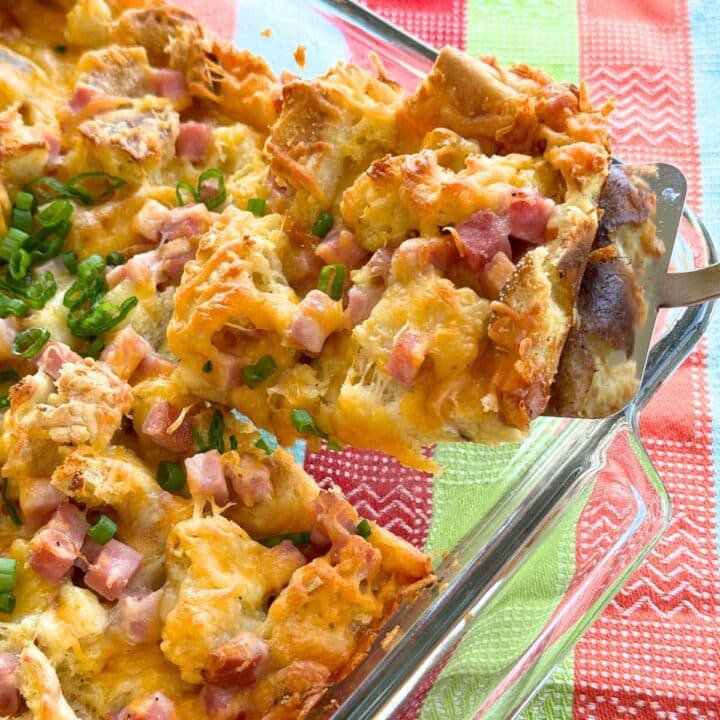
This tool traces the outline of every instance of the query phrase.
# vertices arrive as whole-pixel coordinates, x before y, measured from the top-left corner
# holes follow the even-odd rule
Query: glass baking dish
[[[436,557],[438,583],[398,610],[384,628],[366,658],[347,678],[333,687],[309,717],[338,719],[416,718],[430,687],[468,631],[482,642],[483,630],[502,620],[521,584],[529,588],[542,570],[540,559],[555,546],[558,528],[569,523],[576,529],[574,573],[557,592],[549,609],[534,618],[525,637],[473,667],[464,668],[465,683],[450,716],[506,718],[517,716],[658,540],[669,523],[671,511],[668,496],[637,434],[637,416],[650,397],[690,352],[709,322],[710,305],[661,312],[641,388],[633,403],[621,413],[603,420],[537,419],[529,441],[518,446],[505,466],[501,494],[485,516],[463,518],[467,531],[454,547]],[[382,61],[390,77],[412,89],[434,60],[435,51],[366,11],[346,2],[277,0],[270,5],[259,0],[237,0],[235,43],[265,57],[276,70],[310,77],[324,72],[339,59],[352,60],[370,69],[369,53],[374,52]],[[375,463],[393,462],[373,454],[350,449],[342,453],[353,472],[337,472],[338,453],[315,453],[306,459],[306,468],[322,483],[337,482],[351,499],[362,482],[372,487]],[[716,247],[695,214],[687,208],[670,267],[685,272],[716,261]],[[388,521],[382,493],[366,493],[360,509],[366,517]],[[431,480],[398,471],[397,483],[412,493],[432,492]],[[421,545],[424,534],[405,525],[405,536]],[[299,44],[305,47],[305,65],[300,69],[293,54]]]

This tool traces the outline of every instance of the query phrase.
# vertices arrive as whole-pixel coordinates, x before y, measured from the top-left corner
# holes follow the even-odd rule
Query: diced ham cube
[[[133,701],[124,709],[110,716],[110,720],[176,720],[177,716],[175,710],[175,704],[164,693],[157,691],[145,697]]]
[[[156,445],[172,452],[187,452],[193,448],[193,440],[191,430],[191,422],[186,416],[175,430],[168,434],[168,429],[178,418],[181,412],[167,401],[163,400],[156,403],[149,411],[142,425],[142,432],[150,438]]]
[[[188,88],[184,74],[180,71],[166,68],[152,70],[151,75],[151,81],[154,93],[159,96],[172,100],[184,100],[189,94]]]
[[[347,309],[350,320],[352,326],[358,325],[369,317],[373,309],[377,304],[381,298],[384,292],[384,286],[372,286],[368,288],[357,285],[352,285],[348,292],[348,304]]]
[[[252,632],[241,632],[227,642],[215,648],[209,655],[206,666],[202,673],[203,677],[206,681],[215,685],[229,687],[242,687],[253,683],[262,675],[269,659],[269,649],[267,643]]]
[[[212,225],[212,215],[205,205],[200,203],[174,208],[168,208],[155,200],[149,199],[143,206],[134,218],[131,226],[133,231],[146,238],[156,243],[182,238],[191,239],[203,234]]]
[[[387,280],[390,272],[394,251],[392,248],[382,247],[373,253],[366,266],[373,278]]]
[[[26,478],[19,488],[19,502],[23,520],[30,528],[36,528],[47,522],[58,507],[67,500],[66,496],[51,484],[48,479],[34,479]]]
[[[0,654],[0,716],[9,717],[15,715],[18,711],[20,706],[21,698],[18,688],[18,680],[17,673],[19,666],[19,657],[17,653],[4,652]]]
[[[213,130],[212,126],[206,123],[190,121],[180,123],[179,133],[175,145],[176,153],[178,156],[186,159],[193,163],[202,162],[207,155],[212,136]]]
[[[149,342],[140,335],[130,325],[120,330],[102,352],[100,358],[110,366],[114,373],[123,380],[127,381],[143,360],[153,349]]]
[[[260,460],[249,452],[240,455],[237,461],[233,459],[225,462],[225,475],[242,504],[250,508],[263,501],[267,500],[272,497],[273,487],[270,476],[270,469]]]
[[[43,348],[34,361],[38,368],[46,373],[56,380],[59,378],[62,365],[66,363],[73,363],[81,361],[81,356],[76,353],[65,344],[55,341],[49,341]]]
[[[407,269],[411,269],[431,265],[444,272],[450,264],[457,261],[458,257],[457,249],[443,237],[433,238],[412,238],[404,241],[397,249],[392,257],[393,269],[403,266]]]
[[[79,556],[88,525],[80,511],[74,506],[69,503],[63,503],[58,507],[49,521],[35,534],[30,544],[31,553],[28,562],[29,567],[50,583],[56,583],[63,579],[71,569],[75,560]]]
[[[368,260],[369,254],[362,246],[357,243],[354,234],[345,229],[333,229],[324,240],[315,248],[315,252],[326,264],[342,264],[350,268],[356,268],[362,266]]]
[[[188,489],[193,497],[212,498],[217,506],[223,506],[227,504],[229,497],[227,482],[224,473],[222,458],[218,450],[214,449],[203,453],[198,453],[184,461],[187,477]]]
[[[296,315],[290,326],[290,335],[293,341],[300,347],[312,353],[319,353],[322,348],[327,337],[342,325],[342,305],[340,301],[334,301],[325,293],[319,290],[312,290],[303,299],[298,306]]]
[[[168,284],[179,284],[186,263],[194,257],[194,249],[189,240],[180,238],[165,243],[158,248],[133,256],[124,264],[111,269],[106,273],[106,281],[109,287],[114,287],[125,279],[129,279],[136,285],[151,283],[156,287]]]
[[[120,629],[126,639],[133,644],[141,644],[155,640],[159,636],[158,613],[161,591],[151,591],[146,589],[137,593],[122,594],[116,605]]]
[[[311,249],[294,249],[294,253],[288,264],[287,271],[294,281],[300,281],[317,277],[324,264],[322,259]]]
[[[96,97],[100,94],[96,89],[83,84],[76,85],[76,87],[68,103],[69,108],[76,114],[85,109],[90,103]]]
[[[400,335],[395,342],[387,363],[387,373],[403,386],[408,387],[412,386],[419,373],[426,356],[427,346],[427,341],[422,335],[409,331]]]
[[[236,356],[226,353],[218,353],[213,360],[213,369],[212,373],[213,383],[222,389],[231,389],[239,386],[243,384],[242,368],[248,365],[246,361]]]
[[[313,520],[311,531],[311,543],[320,548],[325,548],[331,545],[342,545],[348,537],[355,534],[359,518],[356,511],[343,497],[336,493],[323,490],[313,501],[311,505]]]
[[[544,243],[546,226],[555,206],[554,201],[537,194],[520,191],[514,191],[511,196],[506,213],[509,235],[518,239],[535,244]]]
[[[182,277],[186,263],[193,259],[195,255],[195,251],[189,240],[181,238],[167,242],[158,249],[159,263],[156,274],[156,285],[174,284],[174,285],[179,283]]]
[[[43,135],[48,147],[49,155],[45,167],[48,171],[57,168],[61,152],[61,141],[55,134],[48,131],[44,131]]]
[[[85,578],[85,584],[100,595],[109,600],[117,600],[139,567],[143,558],[141,554],[127,545],[113,538],[103,545],[99,554],[89,566]]]
[[[153,352],[144,357],[137,369],[137,373],[144,377],[149,376],[168,375],[172,373],[175,368],[177,363],[157,352]]]
[[[513,257],[509,239],[508,221],[494,212],[483,210],[476,213],[467,220],[455,226],[455,236],[459,245],[458,249],[470,268],[474,270],[491,260],[499,252],[504,252],[509,258]]]
[[[502,252],[498,252],[490,262],[478,269],[477,276],[485,293],[486,297],[493,300],[498,298],[501,291],[512,275],[514,271],[515,267],[512,261]]]

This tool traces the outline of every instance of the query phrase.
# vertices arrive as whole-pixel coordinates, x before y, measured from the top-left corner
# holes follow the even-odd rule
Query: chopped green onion
[[[86,205],[90,205],[109,196],[117,189],[127,183],[122,179],[104,172],[85,172],[70,178],[67,183],[63,183],[55,178],[48,176],[44,176],[37,178],[25,186],[25,190],[32,193],[38,201],[42,203],[54,200],[58,198],[68,198],[78,200]],[[98,193],[94,194],[82,186],[99,179],[105,187]]]
[[[77,269],[78,277],[66,291],[62,303],[71,310],[79,307],[89,301],[93,302],[103,293],[105,286],[104,278],[105,262],[99,255],[92,255],[78,264]]]
[[[223,204],[227,198],[227,194],[224,182],[224,178],[222,172],[216,168],[212,168],[203,172],[199,177],[197,187],[197,193],[208,209],[212,210]],[[213,180],[217,180],[217,187],[213,196],[208,197],[204,197],[203,186]]]
[[[125,260],[125,256],[120,252],[110,252],[106,257],[106,264],[109,266],[118,266],[124,264]]]
[[[344,448],[337,441],[333,439],[327,439],[326,444],[326,448],[330,451],[340,451]]]
[[[57,284],[54,276],[51,271],[46,271],[34,280],[30,279],[28,275],[20,280],[16,280],[9,276],[0,281],[0,285],[3,285],[15,294],[20,295],[31,308],[37,310],[42,309],[45,305],[54,295],[57,289]]]
[[[11,227],[6,234],[0,243],[0,259],[7,261],[9,261],[13,253],[24,246],[29,237],[28,233],[22,231],[17,228],[13,228]]]
[[[73,205],[67,200],[63,199],[59,199],[53,201],[42,209],[37,215],[38,220],[42,226],[47,228],[54,227],[66,221],[69,221],[73,212]]]
[[[61,258],[67,269],[70,274],[76,274],[78,271],[78,258],[75,252],[71,251],[68,251],[61,253]]]
[[[105,342],[103,336],[99,336],[92,339],[89,344],[86,356],[96,359],[98,358],[105,347]]]
[[[44,346],[50,340],[50,331],[44,328],[33,327],[25,330],[17,334],[13,341],[12,347],[12,351],[15,356],[25,359],[30,359],[36,356]]]
[[[0,593],[12,592],[15,589],[17,577],[17,560],[12,558],[0,557]]]
[[[311,541],[311,534],[308,532],[298,532],[294,533],[285,533],[259,540],[260,544],[270,548],[274,547],[280,544],[285,540],[289,540],[297,546],[309,545]]]
[[[364,539],[368,539],[372,533],[372,529],[368,520],[362,519],[358,524],[356,530],[357,534],[364,538]]]
[[[33,228],[33,219],[31,211],[15,207],[12,212],[12,226],[26,233],[31,233]]]
[[[202,370],[204,373],[208,373],[212,372],[213,368],[213,363],[211,360],[207,360],[202,366]]]
[[[8,479],[3,477],[2,482],[2,489],[0,492],[1,498],[11,520],[15,525],[20,526],[22,525],[22,520],[14,504],[7,496],[7,491]]]
[[[61,221],[58,225],[51,227],[42,229],[31,238],[26,247],[31,250],[32,263],[35,264],[56,257],[62,250],[65,239],[70,231],[71,225],[69,221]]]
[[[277,365],[271,355],[264,355],[258,362],[253,365],[246,366],[242,368],[242,376],[245,383],[250,389],[254,389],[259,385],[277,370]]]
[[[10,315],[17,317],[24,315],[29,309],[28,304],[22,300],[10,297],[3,293],[0,293],[0,318],[4,318]]]
[[[229,442],[231,450],[237,450],[238,446],[238,443],[237,438],[234,434],[229,436]]]
[[[186,472],[184,467],[175,463],[166,461],[160,461],[158,465],[157,478],[157,483],[165,490],[169,492],[176,492],[180,491],[185,487],[186,481]]]
[[[8,614],[13,612],[15,608],[16,604],[16,600],[15,596],[11,593],[0,593],[0,612],[6,613]]]
[[[201,434],[195,427],[191,425],[191,433],[196,446],[200,452],[205,452],[214,449],[221,453],[225,452],[224,445],[224,434],[225,428],[223,415],[221,411],[217,410],[213,414],[209,425],[207,442],[204,441]]]
[[[302,434],[311,435],[325,439],[329,436],[322,431],[316,426],[315,422],[310,414],[306,409],[300,408],[292,409],[291,416],[291,420],[296,430]]]
[[[3,410],[9,408],[10,404],[9,398],[7,395],[4,395],[0,396],[0,410]]]
[[[20,378],[20,377],[17,371],[13,369],[9,369],[7,370],[0,370],[0,383],[9,382],[16,383]]]
[[[20,191],[16,196],[14,206],[19,209],[24,210],[31,212],[34,210],[35,204],[35,198],[30,192]]]
[[[212,416],[208,431],[208,449],[216,448],[221,453],[225,452],[224,445],[224,432],[225,428],[223,415],[221,411],[216,410]]]
[[[83,193],[90,197],[90,202],[85,204],[95,203],[110,196],[118,189],[126,184],[126,181],[119,177],[100,171],[81,173],[69,179],[67,183],[67,188],[73,193]],[[88,184],[88,181],[98,181],[107,186],[97,194],[93,195],[79,185],[80,182]]]
[[[54,46],[54,51],[59,54],[65,54],[67,51],[67,46],[63,45],[58,45]]]
[[[114,536],[118,528],[117,524],[110,518],[103,514],[97,521],[97,522],[90,527],[87,532],[89,538],[98,543],[104,545]]]
[[[73,335],[77,337],[89,337],[103,334],[124,320],[129,313],[137,306],[139,299],[135,296],[131,296],[123,301],[119,306],[110,302],[101,302],[95,305],[88,311],[76,309],[69,314],[67,323]]]
[[[18,280],[25,277],[30,266],[31,260],[30,254],[22,248],[18,248],[11,256],[8,265],[8,271],[11,277]]]
[[[178,205],[182,206],[188,204],[200,202],[200,198],[197,190],[189,183],[185,181],[177,182],[176,189],[176,194]],[[189,199],[183,198],[183,193],[187,193]]]
[[[266,210],[266,200],[262,198],[250,198],[247,203],[247,210],[253,214],[258,217],[264,217]]]
[[[330,296],[334,300],[340,300],[343,295],[345,276],[345,266],[342,264],[325,265],[320,272],[318,283],[318,289]]]
[[[312,228],[312,234],[323,239],[329,232],[334,224],[334,219],[331,213],[325,211],[320,213]]]
[[[271,445],[265,437],[260,437],[253,445],[263,451],[267,455],[272,455],[276,448]]]

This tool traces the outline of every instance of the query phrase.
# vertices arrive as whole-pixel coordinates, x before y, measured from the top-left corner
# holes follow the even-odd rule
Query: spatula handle
[[[662,307],[677,307],[693,305],[720,298],[720,262],[701,269],[688,272],[667,274],[661,292],[658,305]]]

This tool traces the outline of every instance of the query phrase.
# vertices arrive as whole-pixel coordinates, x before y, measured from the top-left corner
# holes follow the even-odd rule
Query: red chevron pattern
[[[575,718],[718,718],[720,650],[716,641],[720,607],[714,521],[710,415],[704,350],[700,347],[666,385],[641,418],[641,434],[671,496],[674,520],[662,541],[575,650]],[[665,160],[681,166],[689,181],[689,200],[696,208],[700,202],[700,172],[695,119],[688,11],[684,0],[632,3],[615,0],[580,0],[581,73],[597,97],[616,96],[618,106],[611,119],[615,153],[627,160]],[[584,516],[579,529],[577,552],[579,565],[603,530],[603,523],[595,526]]]
[[[322,487],[338,486],[362,516],[380,523],[395,533],[419,547],[423,546],[427,536],[432,508],[432,477],[426,473],[405,468],[395,459],[380,453],[349,448],[341,452],[320,451],[308,453],[305,464],[306,469]]]

